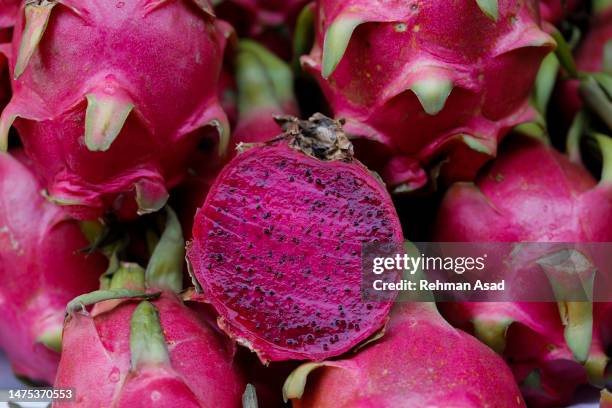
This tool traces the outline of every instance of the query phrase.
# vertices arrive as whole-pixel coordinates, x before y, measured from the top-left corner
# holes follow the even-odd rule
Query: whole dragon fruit
[[[5,153],[0,155],[0,225],[0,277],[3,282],[0,289],[0,347],[7,355],[16,374],[36,382],[52,383],[59,360],[59,351],[61,347],[61,333],[66,303],[76,296],[97,288],[99,275],[105,270],[105,260],[96,254],[88,255],[78,252],[89,245],[78,223],[67,218],[57,206],[45,200],[40,193],[41,187],[30,170],[30,166],[22,152],[13,152],[14,156]]]
[[[471,179],[480,166],[496,154],[497,142],[514,126],[530,118],[527,101],[541,61],[554,45],[554,41],[539,28],[537,3],[529,0],[496,0],[488,1],[464,0],[451,2],[444,0],[421,1],[379,0],[318,0],[317,4],[316,43],[309,56],[302,57],[303,67],[318,79],[336,117],[346,118],[345,128],[348,134],[363,142],[355,141],[357,155],[367,165],[377,170],[394,191],[409,191],[423,186],[428,180],[426,170],[435,170],[442,162],[441,175],[447,179]]]
[[[383,337],[354,355],[341,360],[303,364],[287,378],[284,389],[285,397],[291,399],[294,408],[326,407],[348,408],[437,407],[525,407],[524,402],[508,368],[495,353],[469,335],[453,328],[440,317],[432,303],[399,303],[392,313],[390,322]]]
[[[352,156],[352,146],[342,131],[340,123],[316,113],[308,122],[286,117],[278,119],[285,131],[284,137],[265,143],[243,146],[243,152],[225,167],[216,180],[194,222],[193,240],[187,249],[193,275],[201,286],[205,300],[212,304],[219,314],[219,325],[232,337],[258,354],[262,362],[295,359],[322,360],[348,351],[382,328],[391,307],[392,298],[364,303],[361,292],[362,270],[361,252],[363,244],[376,242],[402,246],[402,231],[396,212],[383,184]]]
[[[239,406],[245,385],[242,373],[235,368],[234,359],[235,346],[218,330],[209,306],[192,301],[189,290],[181,300],[175,293],[181,290],[184,259],[184,243],[179,222],[173,211],[168,208],[165,228],[149,260],[146,271],[137,264],[115,261],[104,276],[100,290],[77,297],[68,304],[63,336],[63,351],[55,383],[56,387],[75,389],[75,400],[68,402],[58,402],[54,406],[97,407],[200,407],[204,406],[233,407]],[[93,303],[90,314],[85,309]]]
[[[550,147],[527,137],[513,135],[502,153],[491,167],[480,173],[474,183],[457,183],[449,189],[441,205],[433,235],[434,240],[442,242],[606,242],[612,241],[612,224],[608,215],[612,209],[612,174],[606,162],[602,179],[598,185],[585,168],[573,163]],[[593,328],[592,304],[569,301],[559,305],[553,303],[489,302],[474,303],[440,304],[441,312],[452,323],[467,330],[473,330],[479,338],[504,355],[510,362],[527,400],[535,406],[564,404],[569,402],[577,386],[586,382],[589,374],[593,383],[600,383],[608,360],[598,334]],[[603,146],[612,151],[607,139],[602,138]]]
[[[217,128],[221,137],[219,148],[222,153],[227,145],[227,119],[218,102],[217,85],[228,27],[215,20],[208,0],[98,2],[97,1],[24,1],[15,31],[11,64],[14,94],[0,121],[0,146],[6,148],[9,127],[14,123],[20,135],[27,154],[33,159],[38,173],[44,177],[50,197],[57,202],[66,205],[70,214],[82,219],[97,217],[110,209],[127,217],[160,209],[168,198],[167,188],[178,183],[185,173],[185,159],[207,133],[205,128],[210,125]]]
[[[77,407],[110,406],[118,408],[125,407],[191,407],[212,406],[233,408],[239,405],[245,385],[241,376],[233,367],[233,350],[208,322],[186,306],[173,294],[165,291],[160,298],[151,302],[132,300],[98,302],[89,315],[78,310],[71,310],[65,324],[62,356],[55,384],[58,388],[73,388],[75,392],[75,401],[56,403],[57,407]]]
[[[222,0],[214,8],[220,18],[229,22],[236,30],[239,36],[257,40],[286,60],[291,57],[291,45],[292,31],[299,13],[310,0]]]

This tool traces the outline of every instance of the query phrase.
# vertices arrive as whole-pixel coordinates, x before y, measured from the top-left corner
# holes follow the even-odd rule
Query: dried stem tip
[[[289,145],[293,148],[306,154],[321,160],[328,161],[340,160],[348,162],[352,161],[354,155],[353,146],[344,132],[342,128],[344,119],[334,120],[320,113],[316,113],[307,120],[301,120],[295,117],[286,115],[280,116],[276,116],[275,120],[285,132],[284,137],[289,138]]]

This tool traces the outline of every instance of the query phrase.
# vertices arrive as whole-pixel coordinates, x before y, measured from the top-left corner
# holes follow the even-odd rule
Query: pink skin
[[[612,39],[612,10],[609,10],[596,17],[588,32],[578,48],[575,58],[578,70],[584,72],[601,72],[603,69],[603,56],[606,43]],[[564,117],[573,118],[578,111],[582,108],[583,103],[578,91],[579,85],[579,81],[575,80],[565,80],[559,85],[558,94],[558,98],[562,112]]]
[[[110,406],[114,408],[163,407],[170,406],[180,408],[210,406],[222,408],[233,408],[240,405],[241,396],[246,384],[240,374],[234,369],[233,356],[234,350],[206,319],[200,317],[202,310],[195,313],[177,299],[175,295],[164,293],[160,299],[153,302],[158,311],[170,358],[170,363],[149,366],[137,371],[130,371],[130,320],[138,301],[125,301],[97,304],[89,316],[78,312],[69,316],[64,329],[64,350],[55,383],[55,387],[74,387],[76,395],[75,401],[53,404],[58,407],[94,407]]]
[[[300,11],[311,0],[223,0],[215,9],[219,18],[229,22],[237,31],[240,37],[252,38],[263,44],[278,55],[287,60],[291,58],[291,32]],[[287,30],[286,34],[282,30]]]
[[[49,23],[38,46],[18,79],[13,81],[14,96],[2,117],[3,131],[7,131],[13,117],[27,153],[35,162],[37,172],[44,176],[50,195],[60,202],[70,204],[66,210],[80,219],[96,218],[107,211],[116,211],[127,218],[135,215],[134,188],[141,189],[144,202],[152,206],[141,205],[143,212],[155,210],[162,205],[167,197],[167,188],[176,185],[185,174],[185,160],[205,134],[205,127],[215,123],[226,130],[227,120],[218,102],[217,86],[228,27],[219,22],[189,0],[155,2],[151,0],[112,2],[62,0],[52,9]],[[122,129],[107,150],[94,151],[83,142],[87,96],[93,94],[99,102],[111,97],[122,104],[133,103],[133,108],[124,124],[114,116],[112,123]],[[22,8],[15,32],[10,70],[14,73],[24,30],[24,12]],[[196,2],[202,7],[210,6],[206,0]]]
[[[391,307],[391,300],[364,303],[360,294],[361,272],[361,244],[376,239],[382,242],[402,243],[401,227],[391,201],[383,185],[359,162],[321,161],[294,150],[282,142],[275,145],[254,147],[242,153],[226,166],[213,185],[204,205],[197,213],[194,225],[193,240],[188,248],[188,257],[195,276],[203,289],[203,295],[215,308],[220,315],[220,325],[229,335],[258,353],[262,362],[295,359],[321,360],[347,352],[381,328]]]
[[[582,0],[570,0],[566,1],[562,0],[540,0],[540,13],[543,20],[551,23],[556,24],[560,22],[579,6]]]
[[[570,162],[566,157],[534,140],[513,135],[502,155],[485,171],[480,173],[474,184],[459,183],[450,188],[441,205],[433,235],[435,242],[608,242],[612,240],[612,225],[607,214],[612,210],[612,184],[608,181],[596,182],[586,169]],[[587,382],[586,371],[574,358],[564,338],[563,327],[556,303],[520,303],[469,303],[440,305],[443,315],[458,326],[470,331],[473,319],[492,323],[509,319],[513,321],[506,335],[506,347],[503,355],[510,360],[517,380],[521,382],[536,368],[541,370],[541,388],[522,387],[527,400],[537,406],[564,404],[570,400],[577,386]],[[603,356],[601,337],[596,331],[591,349],[590,357],[599,358]]]
[[[40,193],[41,187],[34,177],[22,152],[15,152],[20,161],[7,154],[0,155],[0,231],[0,278],[3,283],[0,287],[0,312],[3,316],[0,322],[0,347],[7,355],[16,374],[38,382],[52,384],[60,355],[36,339],[44,333],[60,335],[67,302],[76,296],[97,288],[99,275],[105,270],[106,263],[102,257],[97,255],[87,255],[77,252],[87,246],[88,242],[81,232],[79,224],[64,215],[59,207],[45,200]]]
[[[10,31],[0,29],[0,109],[3,109],[9,101],[11,97],[10,75],[9,74],[8,59],[7,55],[10,55],[10,40],[11,36]]]
[[[357,156],[380,173],[390,187],[411,190],[421,187],[428,181],[426,170],[445,157],[450,160],[442,167],[442,175],[450,180],[471,179],[481,165],[495,155],[497,143],[512,127],[530,118],[527,100],[541,61],[555,43],[540,29],[535,2],[528,0],[499,0],[499,17],[496,22],[484,13],[473,0],[449,1],[351,0],[319,0],[317,4],[316,43],[309,56],[302,57],[302,64],[319,82],[336,117],[347,118],[346,130],[353,136],[369,141],[360,156],[360,143],[356,142]],[[323,53],[324,39],[332,23],[352,20],[364,22],[356,28],[338,65],[328,79],[324,79]],[[452,83],[452,91],[442,106],[425,106],[411,89],[423,85],[422,96],[426,96],[432,84]],[[445,92],[439,91],[438,95],[444,100]]]
[[[304,395],[299,399],[292,399],[293,408],[382,408],[413,407],[475,407],[493,406],[497,408],[524,407],[524,402],[507,366],[493,351],[462,331],[453,328],[441,318],[433,305],[425,303],[401,303],[396,306],[383,338],[354,355],[342,360],[323,362],[324,366],[311,373],[307,381]],[[289,391],[290,377],[285,385],[285,392]]]
[[[0,0],[0,28],[8,28],[12,27],[15,23],[20,6],[21,2],[20,0]]]

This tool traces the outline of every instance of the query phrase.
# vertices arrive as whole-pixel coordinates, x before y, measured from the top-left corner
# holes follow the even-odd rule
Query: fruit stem
[[[244,40],[239,43],[236,61],[236,77],[238,89],[238,109],[241,117],[257,114],[263,108],[271,108],[282,113],[287,104],[292,104],[294,100],[293,87],[293,75],[286,63],[255,42],[248,40]]]
[[[305,154],[320,160],[329,161],[340,160],[347,161],[351,161],[354,155],[353,146],[342,128],[344,121],[332,119],[320,113],[316,113],[307,120],[301,120],[295,117],[287,115],[276,116],[275,120],[284,131],[283,137],[289,139],[289,143],[292,148]]]
[[[551,26],[550,30],[552,35],[554,39],[557,44],[557,48],[555,50],[555,54],[556,54],[560,64],[570,76],[571,78],[575,79],[579,77],[575,61],[573,57],[571,48],[559,30]]]
[[[159,297],[160,293],[146,293],[140,290],[120,289],[116,289],[112,290],[99,290],[78,296],[68,303],[66,309],[66,314],[73,314],[80,310],[85,310],[85,307],[102,301],[114,299],[153,299]]]

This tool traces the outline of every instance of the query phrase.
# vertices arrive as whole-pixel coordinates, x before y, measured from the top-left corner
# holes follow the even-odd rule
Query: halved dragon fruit
[[[362,270],[361,252],[363,244],[375,242],[402,245],[402,230],[393,205],[384,185],[352,156],[352,146],[341,129],[342,124],[317,113],[307,122],[288,117],[278,118],[285,131],[284,137],[271,142],[242,146],[242,152],[224,168],[212,187],[204,205],[197,213],[188,254],[194,276],[202,287],[203,297],[220,313],[219,324],[232,337],[257,353],[263,362],[296,359],[321,360],[344,353],[368,338],[384,326],[393,298],[370,302],[363,300],[361,292]]]
[[[66,206],[70,214],[82,219],[95,218],[108,211],[114,211],[125,217],[159,210],[167,200],[167,188],[177,184],[184,175],[186,159],[206,134],[206,126],[216,127],[221,137],[218,151],[223,152],[227,146],[228,129],[226,117],[218,102],[217,85],[229,26],[215,20],[209,0],[103,2],[64,0],[24,1],[15,30],[12,48],[11,68],[14,94],[0,121],[0,147],[6,148],[9,128],[14,123],[19,132],[27,154],[32,158],[37,171],[45,180],[51,199]]]
[[[552,148],[528,137],[513,136],[503,148],[505,149],[491,167],[480,173],[475,183],[456,183],[447,193],[439,211],[433,237],[438,242],[612,242],[612,224],[608,215],[612,209],[612,174],[609,169],[612,147],[607,139],[601,138],[607,159],[599,185],[583,167],[573,163]],[[593,305],[587,302],[533,303],[476,303],[440,304],[441,312],[453,324],[474,332],[477,336],[506,357],[510,363],[528,402],[536,406],[554,406],[569,403],[577,386],[590,381],[601,385],[608,360],[602,338],[593,327]]]
[[[4,282],[0,286],[0,347],[6,354],[16,374],[35,382],[52,384],[57,368],[61,346],[61,333],[66,303],[76,296],[94,290],[98,285],[98,277],[104,271],[106,264],[104,258],[94,254],[88,255],[78,251],[90,245],[81,231],[79,223],[66,217],[59,207],[45,200],[41,193],[41,186],[31,172],[31,165],[20,151],[0,155],[0,235],[0,279]]]
[[[302,57],[302,66],[317,78],[336,117],[346,119],[345,129],[350,136],[355,138],[357,156],[367,165],[379,172],[392,189],[398,192],[409,191],[422,187],[428,180],[427,171],[436,169],[442,164],[441,173],[444,178],[455,180],[471,179],[484,162],[495,156],[498,142],[510,129],[532,117],[527,102],[540,63],[554,46],[554,41],[539,28],[537,2],[529,0],[450,1],[442,0],[419,1],[382,0],[318,0],[316,4],[316,43],[309,56]]]
[[[284,389],[285,398],[291,399],[293,408],[373,408],[416,407],[475,407],[517,408],[526,406],[510,371],[501,358],[485,346],[464,332],[453,328],[440,317],[432,303],[401,303],[396,306],[384,336],[357,353],[344,359],[317,363],[307,363],[297,368],[287,379]]]

